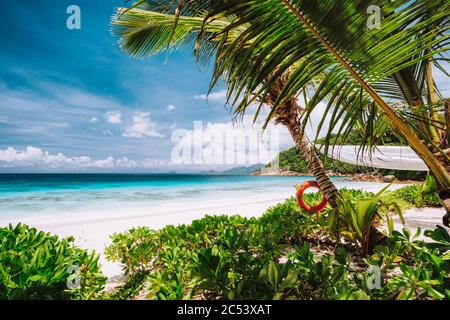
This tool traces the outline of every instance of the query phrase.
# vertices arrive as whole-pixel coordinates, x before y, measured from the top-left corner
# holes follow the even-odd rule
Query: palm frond
[[[418,136],[421,131],[407,122],[412,119],[416,123],[420,122],[421,117],[405,119],[407,113],[400,115],[398,109],[388,104],[383,97],[383,93],[393,99],[400,91],[407,102],[406,106],[422,97],[424,85],[424,62],[446,53],[450,47],[448,16],[450,9],[450,0],[424,0],[420,1],[398,0],[326,0],[318,1],[296,0],[226,0],[191,0],[183,4],[183,12],[202,19],[201,29],[177,31],[183,18],[180,13],[171,23],[176,26],[164,31],[164,38],[173,48],[175,44],[186,43],[186,34],[197,33],[196,46],[213,46],[208,52],[216,51],[211,89],[223,78],[228,84],[228,98],[232,100],[237,115],[245,113],[248,106],[256,101],[264,102],[279,78],[288,75],[287,81],[266,120],[266,125],[277,111],[277,107],[309,86],[314,79],[322,78],[303,112],[304,122],[324,98],[333,99],[328,104],[332,119],[330,127],[339,127],[338,131],[345,135],[361,119],[374,119],[374,99],[379,112],[385,113],[392,124],[424,159],[433,171],[442,173],[438,180],[450,185],[450,179]],[[379,5],[384,15],[380,30],[372,30],[366,27],[368,5]],[[162,48],[158,42],[140,40],[147,53]],[[211,32],[210,26],[217,20],[227,21],[227,25]],[[136,49],[130,44],[131,52],[140,52]]]

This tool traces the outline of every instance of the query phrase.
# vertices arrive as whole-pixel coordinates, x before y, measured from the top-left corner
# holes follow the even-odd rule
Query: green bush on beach
[[[411,204],[415,207],[440,207],[441,205],[440,200],[437,194],[435,188],[430,191],[426,190],[425,184],[413,184],[399,189],[394,192],[396,197],[405,201]]]
[[[112,298],[131,298],[144,291],[147,299],[190,299],[194,298],[209,299],[439,299],[450,298],[448,243],[449,234],[442,228],[424,233],[435,241],[428,244],[415,238],[405,229],[401,232],[393,231],[384,243],[373,248],[369,256],[359,255],[355,243],[338,241],[329,231],[327,223],[329,211],[311,215],[299,209],[295,199],[291,198],[269,209],[260,218],[245,218],[238,216],[207,216],[188,225],[168,226],[158,231],[151,230],[145,227],[132,229],[124,233],[112,235],[112,244],[105,252],[111,260],[121,262],[130,280]],[[376,290],[367,285],[374,266],[382,272],[382,286]],[[373,193],[353,190],[344,190],[345,197],[350,201],[373,197]],[[306,194],[307,202],[318,201],[318,194]],[[398,197],[403,192],[389,192],[386,197]],[[412,202],[406,206],[415,206]]]
[[[279,258],[280,252],[292,243],[298,243],[302,237],[323,232],[324,221],[321,216],[311,216],[299,210],[294,198],[269,209],[261,218],[245,218],[238,216],[207,216],[188,225],[168,226],[156,232],[145,227],[132,229],[123,234],[112,235],[112,244],[106,251],[107,257],[122,263],[127,274],[147,272],[147,281],[148,297],[158,299],[186,299],[198,294],[199,290],[231,299],[236,298],[272,298],[268,284],[260,285],[257,280],[266,262]],[[124,241],[135,238],[142,243],[144,247],[124,245]],[[142,234],[151,235],[152,247],[141,241]],[[143,261],[137,252],[144,253],[143,247],[147,250]]]
[[[98,256],[93,253],[89,254],[87,250],[81,249],[73,245],[73,238],[62,239],[19,223],[16,227],[10,226],[0,229],[0,299],[93,299],[98,297],[98,293],[102,291],[106,280],[100,273],[100,268],[98,262]],[[69,290],[66,281],[72,281],[76,284],[76,279],[72,279],[76,274],[75,267],[80,269],[79,287]],[[71,274],[71,267],[74,269]]]

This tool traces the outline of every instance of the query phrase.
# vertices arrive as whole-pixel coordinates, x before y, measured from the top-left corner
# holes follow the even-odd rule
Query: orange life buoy
[[[319,204],[312,206],[309,205],[304,202],[303,198],[303,194],[305,190],[311,187],[319,188],[318,183],[315,181],[306,181],[299,187],[298,187],[296,195],[298,204],[300,207],[309,212],[314,212],[314,213],[322,211],[326,206],[327,204],[327,200],[325,196],[323,194],[322,199],[322,200]]]

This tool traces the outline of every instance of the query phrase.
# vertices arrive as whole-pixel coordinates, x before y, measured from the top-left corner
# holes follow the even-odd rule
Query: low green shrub
[[[146,272],[149,276],[141,282],[148,281],[149,299],[164,299],[187,298],[204,291],[212,292],[213,295],[228,298],[250,298],[254,297],[269,298],[266,294],[266,290],[254,285],[262,268],[271,261],[279,258],[283,249],[300,241],[301,237],[325,232],[326,218],[321,214],[311,215],[300,210],[295,199],[291,198],[284,202],[269,208],[261,218],[244,218],[240,216],[209,216],[193,221],[190,225],[168,226],[156,231],[145,228],[135,228],[120,234],[115,234],[111,237],[112,243],[105,251],[107,259],[122,263],[125,272],[130,275]],[[307,195],[309,201],[317,195]]]
[[[372,192],[370,192],[358,189],[352,189],[342,188],[344,189],[340,189],[340,194],[353,200],[355,200],[365,198],[370,198],[374,196],[375,194]]]
[[[396,190],[393,193],[396,198],[402,199],[411,204],[415,207],[440,207],[441,203],[438,195],[436,191],[437,190],[435,181],[432,176],[428,174],[424,183],[410,185]]]
[[[148,254],[151,252],[156,251],[156,231],[151,230],[147,227],[137,227],[139,228],[134,228],[122,233],[115,233],[111,236],[112,244],[105,249],[105,254],[109,260],[121,262],[124,266],[125,274],[134,273],[141,271],[145,271],[145,267],[152,261],[153,256]]]
[[[422,185],[418,184],[414,184],[398,189],[393,192],[396,198],[402,199],[409,203],[414,207],[439,207],[442,205],[436,192],[423,192]]]
[[[372,294],[376,298],[386,298],[403,300],[420,299],[450,299],[450,234],[442,227],[438,226],[433,230],[424,231],[426,236],[434,240],[434,242],[425,242],[418,239],[421,233],[419,228],[413,237],[408,229],[403,229],[403,232],[394,231],[393,236],[389,238],[386,246],[376,246],[375,253],[366,261],[373,265],[377,265],[385,276],[384,281],[384,285],[377,291]]]
[[[446,264],[448,253],[444,249],[448,234],[437,229],[425,235],[432,236],[434,242],[430,244],[420,243],[421,249],[413,248],[408,241],[400,241],[401,236],[394,230],[386,245],[377,247],[373,255],[369,255],[365,259],[354,251],[354,256],[347,252],[355,248],[344,241],[345,248],[331,239],[328,224],[332,211],[329,207],[319,214],[310,214],[300,209],[295,198],[291,198],[270,208],[260,218],[244,218],[240,216],[206,216],[187,225],[167,226],[157,231],[146,228],[135,228],[121,234],[113,234],[111,246],[105,250],[108,258],[122,263],[130,281],[117,291],[120,299],[134,297],[143,288],[149,299],[189,299],[193,298],[216,299],[354,299],[427,298],[440,299],[447,294]],[[387,213],[382,204],[394,201],[398,204],[412,205],[400,199],[397,193],[389,192],[378,195],[369,192],[342,189],[341,193],[349,204],[361,202],[368,205],[354,206],[354,213],[370,211],[370,225],[374,221],[373,217]],[[368,280],[372,275],[369,269],[376,265],[383,270],[382,289],[372,289],[368,284]],[[314,203],[320,200],[320,194],[309,193],[304,195],[306,203]],[[326,247],[329,253],[319,255],[312,250],[311,245]],[[419,272],[420,285],[412,284],[416,276],[412,276],[416,267],[425,270]],[[413,288],[413,293],[399,294],[407,286]],[[361,230],[361,225],[355,225],[354,232]],[[368,238],[361,233],[359,240]],[[424,250],[431,250],[429,255],[424,254]],[[438,263],[431,267],[431,261]],[[359,210],[364,207],[371,210]],[[423,289],[430,293],[423,294]]]
[[[363,255],[367,255],[369,248],[369,243],[371,232],[377,223],[384,219],[388,224],[388,230],[390,235],[393,230],[393,222],[391,214],[393,212],[399,215],[403,224],[404,222],[401,210],[396,202],[387,202],[383,200],[383,195],[388,187],[387,186],[376,194],[372,196],[355,199],[345,194],[337,197],[337,208],[329,210],[328,219],[328,223],[331,233],[337,233],[337,237],[343,237],[354,244],[359,246],[362,250]]]
[[[15,228],[11,225],[5,228],[0,228],[0,299],[93,299],[98,298],[107,279],[101,275],[98,263],[98,256],[94,253],[90,253],[73,245],[74,238],[62,239],[19,223]],[[75,266],[73,271],[79,270],[80,284],[77,288],[69,290],[67,286],[67,280],[74,281],[75,273],[69,274],[71,266]]]

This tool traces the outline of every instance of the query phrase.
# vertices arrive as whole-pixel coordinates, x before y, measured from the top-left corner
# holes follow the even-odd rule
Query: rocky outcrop
[[[395,181],[396,179],[397,178],[393,175],[387,175],[382,177],[382,181],[386,183],[391,183]]]

